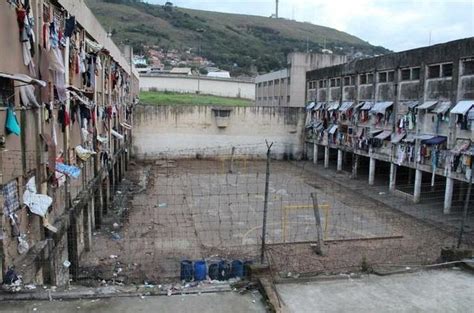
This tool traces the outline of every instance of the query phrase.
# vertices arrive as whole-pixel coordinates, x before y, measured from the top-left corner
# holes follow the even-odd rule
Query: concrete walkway
[[[82,312],[119,313],[126,313],[131,312],[135,313],[144,312],[148,313],[161,312],[170,312],[174,313],[185,312],[197,312],[201,313],[210,312],[218,312],[225,313],[238,312],[261,313],[266,312],[265,306],[258,293],[242,295],[232,292],[195,295],[180,295],[168,297],[164,296],[130,297],[109,298],[105,299],[64,301],[18,301],[14,302],[10,301],[5,301],[0,304],[0,312],[18,313],[31,312],[63,313]]]
[[[459,270],[442,270],[380,277],[376,276],[366,276],[360,279],[317,282],[302,284],[283,284],[277,285],[277,289],[286,305],[291,312],[303,313],[308,312],[322,312],[326,313],[337,312],[365,313],[370,312],[438,312],[442,313],[451,312],[473,312],[474,304],[474,293],[471,289],[474,285],[474,277],[471,273],[467,273]]]

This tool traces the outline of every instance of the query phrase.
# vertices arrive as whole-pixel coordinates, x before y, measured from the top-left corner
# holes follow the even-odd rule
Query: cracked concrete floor
[[[283,300],[290,312],[307,313],[322,312],[326,313],[347,312],[357,313],[376,312],[416,312],[445,313],[449,312],[464,313],[473,312],[474,304],[474,294],[471,289],[474,284],[474,277],[472,273],[449,269],[444,270],[392,275],[382,277],[371,275],[358,279],[315,282],[301,284],[280,284],[276,286]]]

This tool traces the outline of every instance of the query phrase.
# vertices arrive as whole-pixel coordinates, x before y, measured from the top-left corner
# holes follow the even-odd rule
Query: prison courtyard
[[[268,312],[414,311],[469,312],[473,309],[474,220],[473,183],[474,157],[474,37],[378,56],[352,54],[294,52],[281,61],[286,67],[248,79],[228,81],[222,75],[201,80],[201,72],[194,78],[192,69],[178,68],[162,77],[149,73],[146,86],[134,64],[133,46],[114,44],[117,29],[106,31],[84,1],[62,0],[0,1],[0,27],[16,31],[0,33],[0,120],[5,126],[0,133],[0,200],[4,204],[0,214],[0,302],[0,311],[19,312],[137,311]],[[163,81],[198,83],[187,96],[169,92]],[[179,9],[169,2],[152,8],[166,16]],[[124,1],[121,5],[151,8],[141,1]],[[86,1],[92,5],[114,6],[117,1]],[[221,96],[200,94],[203,89]]]
[[[168,159],[134,164],[125,179],[126,185],[115,192],[124,199],[105,230],[95,233],[91,250],[82,256],[83,277],[111,280],[133,283],[144,281],[164,281],[180,277],[180,260],[245,260],[258,263],[260,260],[266,165],[265,161],[239,158],[232,160],[228,157],[210,160],[174,160]],[[413,265],[434,263],[439,258],[441,249],[451,245],[457,240],[454,233],[439,232],[436,227],[431,226],[360,193],[361,185],[346,186],[317,174],[317,168],[304,168],[290,161],[271,162],[266,238],[267,248],[265,262],[270,262],[273,271],[284,276],[290,273],[306,274],[313,273],[325,274],[358,271],[364,262],[376,266],[404,264]],[[313,204],[314,196],[318,203],[325,254],[319,257],[311,246],[317,242],[318,231]]]

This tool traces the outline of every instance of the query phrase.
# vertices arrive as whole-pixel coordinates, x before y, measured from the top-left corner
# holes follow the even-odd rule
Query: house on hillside
[[[209,77],[224,78],[231,78],[230,73],[230,72],[222,70],[220,70],[216,71],[208,72],[207,76]]]
[[[175,75],[191,76],[192,75],[192,71],[191,68],[187,67],[174,67],[170,72],[170,74]]]
[[[140,67],[142,68],[147,66],[148,64],[146,58],[143,56],[134,56],[133,61],[133,62],[136,67]]]

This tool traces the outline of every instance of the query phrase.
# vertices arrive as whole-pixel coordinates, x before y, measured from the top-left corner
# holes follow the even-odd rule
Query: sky
[[[280,0],[279,16],[282,17],[329,27],[352,34],[374,45],[379,45],[394,51],[400,51],[449,41],[474,36],[474,0],[312,0]],[[275,0],[259,0],[255,1],[243,0],[175,0],[171,0],[172,4],[182,7],[223,12],[269,16],[275,12]],[[150,3],[164,4],[164,0],[146,0]]]

